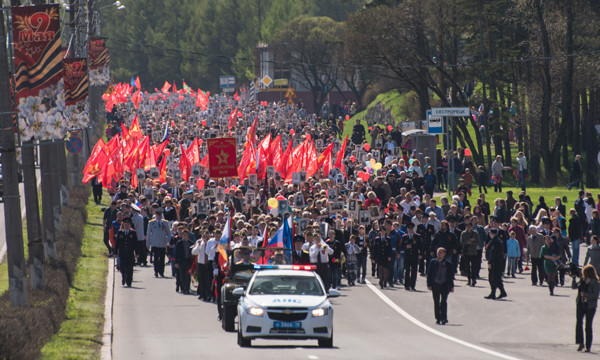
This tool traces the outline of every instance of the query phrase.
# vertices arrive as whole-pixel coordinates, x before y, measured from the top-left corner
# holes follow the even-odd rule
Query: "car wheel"
[[[319,347],[328,348],[332,348],[333,346],[333,330],[330,338],[326,339],[319,339],[318,342]]]
[[[223,308],[222,323],[222,327],[225,331],[230,332],[234,331],[235,329],[235,318],[237,314],[237,307],[235,306],[224,306]]]
[[[238,336],[237,341],[239,346],[242,347],[251,347],[251,339],[244,338],[242,335],[242,325],[240,321],[238,328]]]

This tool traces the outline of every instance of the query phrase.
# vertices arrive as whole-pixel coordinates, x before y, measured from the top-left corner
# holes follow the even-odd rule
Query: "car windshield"
[[[258,276],[254,281],[249,295],[300,295],[323,296],[324,294],[321,286],[316,278],[317,277],[295,276]]]

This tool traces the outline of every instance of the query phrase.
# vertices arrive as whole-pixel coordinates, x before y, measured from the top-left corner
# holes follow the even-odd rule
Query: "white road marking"
[[[320,359],[319,358],[319,357],[314,355],[309,355],[308,358],[314,360]]]
[[[522,359],[497,352],[459,339],[443,333],[428,326],[415,318],[401,308],[385,295],[368,280],[366,280],[367,286],[380,298],[393,309],[405,318],[414,324],[431,333],[440,337],[478,351],[507,360],[522,360]]]

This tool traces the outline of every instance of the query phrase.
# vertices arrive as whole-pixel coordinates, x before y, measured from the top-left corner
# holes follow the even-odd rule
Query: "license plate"
[[[301,322],[274,322],[274,328],[301,328]]]

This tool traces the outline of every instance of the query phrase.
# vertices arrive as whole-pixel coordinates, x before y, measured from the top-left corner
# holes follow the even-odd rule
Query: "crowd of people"
[[[542,196],[534,206],[524,186],[516,198],[508,190],[490,204],[486,199],[488,179],[482,166],[475,168],[465,148],[442,155],[442,150],[413,149],[410,137],[403,137],[400,125],[380,124],[371,130],[371,144],[367,144],[365,127],[357,120],[352,127],[351,142],[341,141],[337,119],[347,124],[348,118],[323,119],[282,103],[250,103],[214,95],[206,110],[179,113],[167,110],[157,116],[154,100],[143,110],[119,103],[109,115],[113,129],[109,136],[125,137],[121,129],[130,125],[137,114],[142,132],[150,136],[156,147],[166,141],[164,152],[156,156],[156,163],[168,158],[163,174],[153,174],[154,165],[138,179],[134,168],[125,169],[106,184],[94,181],[96,201],[101,203],[101,186],[108,187],[112,203],[104,212],[104,240],[109,256],[117,256],[124,286],[131,286],[134,266],[153,266],[155,277],[165,277],[165,266],[170,266],[176,291],[185,294],[195,293],[200,300],[217,302],[228,266],[220,261],[222,237],[227,236],[226,252],[241,246],[241,256],[228,262],[314,264],[326,288],[340,288],[345,278],[349,286],[364,284],[369,273],[378,280],[380,288],[403,286],[408,292],[426,286],[433,294],[437,324],[448,323],[446,298],[454,289],[455,276],[465,276],[468,286],[475,286],[480,279],[482,265],[486,263],[491,291],[486,299],[499,299],[509,296],[502,279],[522,272],[530,263],[532,285],[548,284],[549,295],[553,295],[555,287],[564,285],[570,264],[586,265],[573,286],[577,289],[577,344],[584,344],[582,319],[586,318],[586,352],[591,348],[591,326],[600,289],[597,278],[600,268],[600,216],[592,194],[581,190],[571,209],[565,199],[557,198],[549,205]],[[271,146],[279,146],[279,154],[311,143],[319,150],[334,147],[323,166],[307,174],[308,159],[297,177],[285,172],[292,168],[267,156],[269,168],[261,173],[257,155],[254,164],[236,178],[211,179],[201,160],[199,176],[183,180],[178,162],[190,146],[198,146],[199,157],[206,156],[206,146],[197,140],[232,136],[238,139],[238,163],[242,162],[248,143],[257,144],[270,135]],[[251,249],[264,247],[288,222],[294,236],[286,249],[272,252],[267,259]],[[506,170],[499,156],[490,169],[495,190],[502,194],[501,173]],[[454,196],[435,199],[449,177]],[[519,173],[525,178],[526,163],[521,152],[517,160]],[[240,109],[237,123],[231,124],[232,108]],[[585,257],[580,261],[580,243],[584,243]],[[473,185],[481,187],[478,196],[472,194]],[[430,156],[437,156],[435,169]],[[423,285],[418,285],[418,278],[424,276]]]

